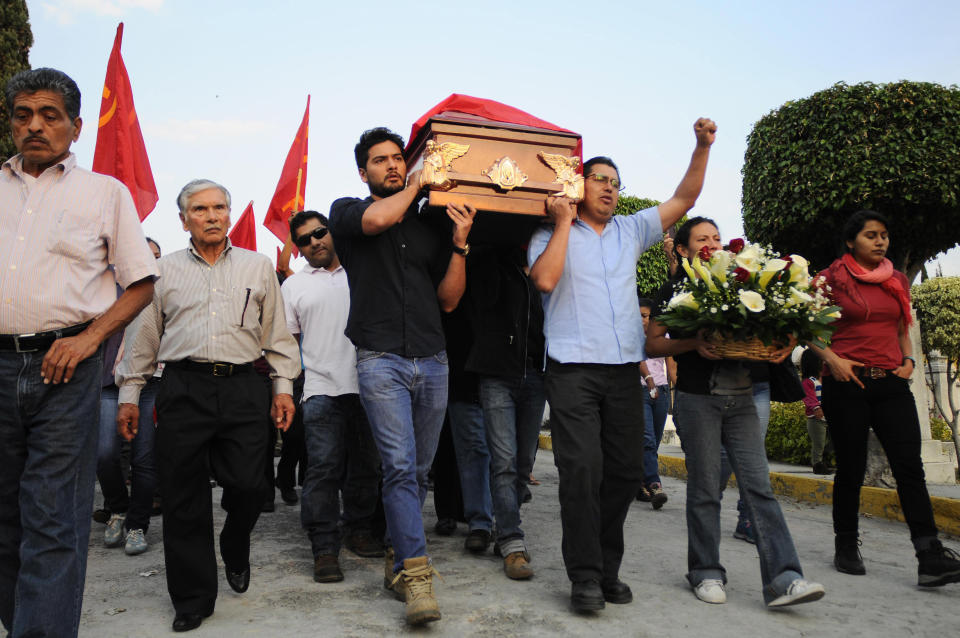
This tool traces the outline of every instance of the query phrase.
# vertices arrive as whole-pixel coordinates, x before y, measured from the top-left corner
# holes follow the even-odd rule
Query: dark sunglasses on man
[[[312,239],[322,240],[328,234],[328,229],[324,227],[318,227],[309,233],[297,237],[294,243],[297,247],[302,248],[308,246]]]

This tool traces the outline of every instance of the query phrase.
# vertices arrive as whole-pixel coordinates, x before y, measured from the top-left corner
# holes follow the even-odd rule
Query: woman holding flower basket
[[[721,447],[726,448],[754,528],[760,561],[764,600],[770,608],[815,601],[825,595],[823,585],[804,580],[796,550],[780,508],[771,490],[767,461],[753,394],[750,366],[745,359],[779,361],[788,356],[793,341],[829,335],[830,309],[824,296],[811,290],[805,259],[795,256],[783,260],[766,249],[734,240],[728,250],[721,250],[720,234],[714,221],[699,216],[688,221],[674,238],[682,268],[659,292],[658,314],[651,320],[646,347],[648,356],[674,356],[677,363],[677,422],[686,455],[687,472],[688,579],[698,599],[711,603],[726,603],[726,574],[719,557],[720,533]]]
[[[860,490],[866,467],[868,431],[872,427],[887,456],[897,484],[898,495],[918,559],[918,585],[932,587],[960,581],[960,556],[940,544],[921,462],[919,419],[908,381],[916,365],[907,328],[912,322],[908,281],[885,256],[890,243],[887,220],[877,212],[862,210],[848,218],[842,234],[845,253],[823,273],[834,302],[843,310],[830,346],[816,348],[826,365],[822,379],[822,406],[836,454],[837,467],[833,493],[833,515],[836,549],[834,564],[838,571],[859,576],[866,572],[858,547],[858,515]]]

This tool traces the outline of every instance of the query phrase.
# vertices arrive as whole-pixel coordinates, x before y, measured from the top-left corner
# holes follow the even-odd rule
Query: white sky
[[[618,163],[629,194],[665,200],[673,192],[687,165],[694,142],[691,125],[699,115],[716,119],[720,129],[696,212],[716,218],[726,239],[741,235],[740,175],[747,136],[754,122],[786,101],[808,96],[837,82],[931,81],[946,85],[960,83],[960,3],[951,1],[663,2],[539,2],[522,0],[471,2],[321,2],[221,0],[27,0],[35,42],[30,65],[60,68],[76,79],[85,97],[81,114],[87,125],[74,149],[82,166],[91,165],[103,79],[118,21],[125,21],[123,53],[161,202],[143,225],[168,253],[187,244],[173,202],[181,186],[195,177],[209,177],[231,189],[235,220],[250,200],[262,222],[308,96],[312,93],[307,207],[326,212],[335,197],[367,194],[357,175],[351,150],[363,129],[385,124],[406,137],[414,120],[455,91],[497,100],[583,134],[585,156],[609,155]],[[259,250],[273,258],[279,243],[262,225],[258,231]],[[956,248],[940,260],[945,275],[960,275],[960,252]]]

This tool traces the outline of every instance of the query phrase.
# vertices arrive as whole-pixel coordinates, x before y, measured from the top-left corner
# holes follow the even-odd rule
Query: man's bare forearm
[[[100,344],[114,334],[124,329],[151,301],[154,293],[154,283],[153,278],[149,277],[131,284],[101,317],[97,318],[84,332],[96,337]]]

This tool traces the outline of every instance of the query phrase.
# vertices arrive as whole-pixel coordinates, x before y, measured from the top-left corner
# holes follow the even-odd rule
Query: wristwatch
[[[470,251],[470,245],[466,243],[462,249],[454,244],[453,243],[452,248],[453,252],[464,257],[468,255]]]

